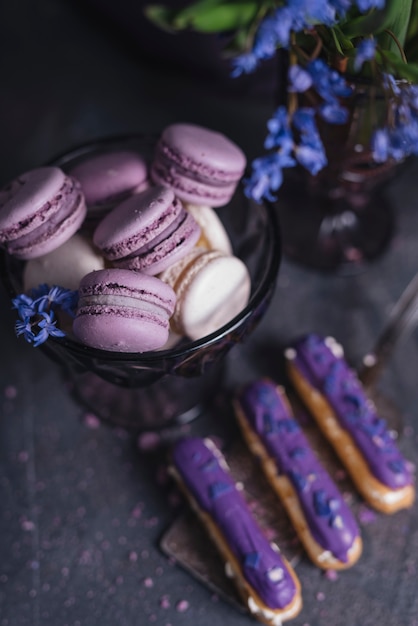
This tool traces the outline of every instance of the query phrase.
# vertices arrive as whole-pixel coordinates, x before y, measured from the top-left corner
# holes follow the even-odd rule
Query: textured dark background
[[[164,477],[164,455],[140,451],[132,434],[100,425],[73,401],[55,365],[36,349],[13,337],[14,316],[5,293],[0,291],[0,494],[0,626],[135,626],[142,624],[208,626],[215,621],[226,626],[246,625],[253,622],[166,558],[159,548],[159,540],[176,515],[175,493]],[[59,0],[18,0],[0,3],[0,182],[38,165],[78,143],[109,134],[142,131],[158,132],[173,120],[197,122],[225,132],[253,156],[261,150],[265,122],[274,102],[268,71],[256,85],[246,81],[231,86],[221,62],[214,54],[219,42],[195,41],[205,68],[198,75],[183,71],[174,63],[162,63],[162,47],[154,57],[149,35],[141,40],[141,23],[137,30],[101,13],[97,5]],[[313,330],[335,335],[345,346],[348,358],[354,365],[371,348],[397,298],[418,269],[417,167],[413,165],[393,182],[387,193],[395,205],[397,231],[389,251],[362,273],[353,276],[321,275],[283,261],[273,305],[252,337],[229,355],[225,389],[259,375],[281,376],[281,346],[298,333]],[[396,626],[418,625],[416,578],[418,543],[418,512],[416,507],[391,517],[363,513],[360,517],[365,551],[358,565],[332,580],[303,560],[296,566],[304,589],[304,610],[294,622],[296,626]],[[397,403],[404,417],[400,446],[413,462],[418,452],[418,412],[417,407],[418,349],[415,331],[401,338],[381,382],[387,394]],[[217,408],[191,426],[192,431],[219,436],[228,445],[236,433],[220,392]],[[114,2],[120,10],[133,11],[135,3]]]

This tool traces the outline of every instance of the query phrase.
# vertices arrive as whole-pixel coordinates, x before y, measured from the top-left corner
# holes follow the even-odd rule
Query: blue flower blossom
[[[271,193],[278,190],[282,184],[283,180],[283,168],[289,167],[293,167],[296,163],[294,159],[288,155],[278,152],[274,152],[254,160],[252,164],[252,173],[250,178],[244,180],[244,191],[247,196],[258,202],[263,198],[274,202],[277,198]]]
[[[291,92],[296,92],[300,93],[304,92],[312,86],[312,78],[308,71],[307,71],[298,65],[292,65],[289,70],[288,75],[288,79],[289,83],[288,90]]]
[[[258,59],[252,52],[235,57],[232,61],[233,68],[231,73],[231,77],[236,78],[244,74],[248,74],[253,72],[256,68],[258,64]]]
[[[12,308],[17,310],[19,317],[23,320],[32,316],[36,314],[37,310],[36,306],[33,299],[26,294],[20,294],[12,300]]]
[[[360,11],[360,12],[365,13],[369,11],[374,8],[379,9],[383,9],[385,5],[385,0],[356,0],[356,2],[357,6]]]
[[[311,76],[313,82],[313,86],[319,95],[327,102],[332,103],[336,102],[337,98],[343,97],[341,98],[349,97],[352,93],[352,88],[348,85],[343,77],[335,70],[328,65],[321,59],[317,59],[307,64],[307,70]]]
[[[286,107],[280,106],[268,121],[267,126],[269,133],[266,138],[264,144],[265,148],[270,149],[276,147],[281,149],[283,153],[290,154],[294,144],[292,133],[290,127],[288,113]]]
[[[47,340],[49,336],[58,337],[62,337],[66,334],[56,326],[55,310],[59,309],[74,315],[77,304],[78,292],[69,290],[58,286],[51,286],[43,284],[31,290],[30,294],[21,294],[12,300],[12,308],[16,309],[20,318],[15,325],[15,331],[17,336],[23,335],[24,339],[35,346],[39,346]]]
[[[322,118],[328,123],[337,125],[346,123],[348,119],[348,110],[337,102],[333,103],[325,103],[319,106],[318,110]]]
[[[368,38],[361,41],[356,50],[356,56],[354,62],[354,70],[359,71],[365,62],[374,59],[376,50],[376,40],[372,38]]]

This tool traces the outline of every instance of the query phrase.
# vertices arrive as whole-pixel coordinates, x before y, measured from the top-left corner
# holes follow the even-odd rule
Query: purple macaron
[[[21,259],[30,259],[39,257],[57,248],[68,240],[80,227],[86,217],[86,206],[80,184],[57,167],[41,167],[21,175],[0,191],[0,244],[4,246],[9,254]]]
[[[116,207],[104,217],[94,232],[93,241],[103,254],[114,266],[143,272],[152,275],[160,273],[178,261],[193,248],[199,238],[201,230],[195,219],[184,207],[172,190],[161,186],[155,186],[131,197]]]
[[[176,298],[172,289],[158,278],[129,270],[106,269],[92,272],[86,275],[81,281],[79,289],[79,301],[76,316],[73,323],[73,333],[82,343],[98,349],[121,352],[143,352],[161,348],[166,343],[169,333],[169,319],[173,312]]]
[[[233,195],[246,167],[246,158],[242,150],[223,134],[199,126],[188,124],[174,124],[167,127],[163,132],[157,144],[151,168],[151,177],[154,182],[172,188],[180,199],[191,204],[206,205],[217,207],[227,204]]]
[[[88,210],[88,217],[96,218],[102,216],[131,195],[145,189],[148,185],[148,171],[145,159],[138,153],[128,150],[116,150],[88,156],[68,172],[80,182],[85,198]]]

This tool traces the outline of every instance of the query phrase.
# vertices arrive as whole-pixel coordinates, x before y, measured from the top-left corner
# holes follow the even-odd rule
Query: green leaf
[[[177,11],[174,10],[161,5],[149,5],[144,8],[145,16],[153,23],[162,29],[167,30],[173,30],[172,24],[175,18]]]
[[[387,30],[392,31],[403,46],[408,26],[413,0],[386,0],[384,9],[371,11],[367,14],[350,20],[340,27],[346,36],[351,39],[355,37],[371,35],[372,34],[377,35]],[[386,42],[392,49],[392,42]]]
[[[418,63],[405,63],[398,57],[392,53],[385,52],[384,56],[391,64],[395,71],[396,77],[401,79],[405,79],[414,83],[418,83]]]
[[[165,6],[157,5],[148,5],[145,10],[147,17],[160,27],[177,30],[183,30],[189,28],[199,32],[212,33],[237,30],[250,24],[257,14],[259,4],[253,0],[230,0],[226,3],[222,0],[200,0],[182,9],[174,10]]]
[[[238,29],[249,24],[255,18],[257,11],[257,5],[251,0],[243,0],[240,2],[220,3],[214,6],[209,5],[205,6],[200,5],[199,11],[192,14],[189,10],[186,14],[182,13],[175,18],[174,26],[180,28],[192,28],[197,31],[208,33],[224,32]]]

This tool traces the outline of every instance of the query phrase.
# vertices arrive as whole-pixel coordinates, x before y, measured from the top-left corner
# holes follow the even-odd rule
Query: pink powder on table
[[[337,571],[329,569],[325,571],[324,575],[327,580],[334,581],[338,580],[339,576],[337,572]]]
[[[137,441],[137,445],[140,450],[144,452],[151,451],[157,449],[161,444],[161,437],[158,433],[154,432],[142,432],[138,437]]]
[[[146,588],[152,588],[154,584],[153,580],[150,578],[148,577],[144,579],[143,583]]]
[[[134,551],[131,551],[129,554],[129,561],[132,562],[137,562],[138,558],[138,554]]]
[[[17,397],[17,389],[16,387],[12,385],[9,385],[5,387],[4,392],[4,397],[9,400],[13,399]]]
[[[84,425],[89,428],[92,429],[98,429],[100,426],[100,421],[98,417],[92,413],[86,413],[84,417]]]
[[[167,596],[162,596],[160,600],[160,607],[164,609],[169,609],[171,605],[170,602],[169,597]]]
[[[188,610],[189,606],[189,602],[186,600],[180,600],[176,605],[176,610],[181,613],[182,613]]]
[[[364,506],[361,506],[358,514],[359,520],[361,523],[366,524],[371,523],[375,521],[377,516],[375,512],[366,506],[362,505]]]

